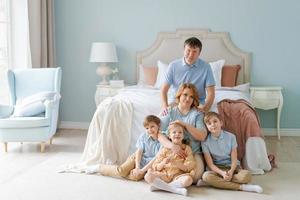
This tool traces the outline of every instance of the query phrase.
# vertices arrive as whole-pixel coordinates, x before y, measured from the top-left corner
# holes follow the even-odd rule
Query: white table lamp
[[[104,43],[105,42],[93,43],[92,45],[90,57],[90,62],[97,62],[101,63],[99,67],[97,68],[96,73],[96,74],[100,76],[102,80],[99,83],[99,84],[106,85],[108,84],[108,76],[112,74],[112,69],[106,64],[110,63],[114,63],[118,62],[118,60],[115,45],[111,43]]]

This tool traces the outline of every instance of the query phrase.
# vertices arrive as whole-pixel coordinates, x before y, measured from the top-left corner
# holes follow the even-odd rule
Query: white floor
[[[263,194],[259,194],[234,191],[220,190],[207,187],[199,188],[193,186],[189,188],[189,196],[185,197],[165,192],[149,192],[149,186],[144,182],[133,182],[125,180],[93,175],[75,174],[64,174],[56,173],[57,169],[64,164],[78,162],[84,146],[86,135],[86,131],[71,130],[61,130],[57,136],[53,139],[53,145],[46,147],[46,153],[39,153],[39,145],[35,143],[25,143],[22,145],[18,143],[9,143],[8,148],[8,153],[4,153],[2,147],[0,150],[0,200],[33,200],[37,199],[50,200],[93,200],[108,199],[137,200],[160,199],[190,199],[192,198],[201,200],[226,199],[230,200],[235,199],[278,199],[282,200],[295,199],[300,199],[300,162],[299,157],[300,147],[299,138],[284,138],[279,142],[272,138],[267,138],[268,148],[271,149],[279,161],[278,168],[265,175],[253,177],[253,182],[261,185],[264,189]],[[289,148],[295,152],[289,152]]]

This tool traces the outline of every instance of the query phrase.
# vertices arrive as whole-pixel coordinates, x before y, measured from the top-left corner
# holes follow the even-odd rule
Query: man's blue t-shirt
[[[194,65],[189,65],[185,62],[184,58],[173,61],[173,62],[170,63],[167,73],[166,72],[165,83],[166,83],[171,86],[168,99],[169,99],[169,103],[175,101],[175,96],[177,91],[181,84],[186,83],[191,83],[195,85],[198,90],[199,95],[200,99],[199,99],[202,104],[205,104],[206,94],[205,88],[209,86],[213,86],[215,85],[215,81],[213,75],[210,65],[204,61],[200,59],[197,60]]]

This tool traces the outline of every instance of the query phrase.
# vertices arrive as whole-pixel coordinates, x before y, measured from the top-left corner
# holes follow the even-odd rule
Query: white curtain
[[[9,59],[8,64],[8,69],[26,68],[55,67],[54,22],[54,6],[53,0],[7,0],[8,5],[7,7],[8,13],[8,42],[8,55]],[[8,104],[8,89],[6,77],[6,72],[0,69],[0,104]]]
[[[2,43],[7,45],[2,46],[5,52],[4,56],[6,60],[2,65],[0,69],[0,104],[9,104],[9,97],[7,79],[6,73],[7,69],[24,68],[32,68],[31,59],[29,43],[29,33],[28,10],[28,5],[27,0],[5,0],[1,2],[2,14],[5,13],[5,22],[6,31],[3,31],[2,39]]]
[[[11,0],[10,3],[10,20],[11,24],[10,33],[11,38],[10,55],[11,60],[9,68],[15,69],[16,68],[30,68],[32,67],[30,47],[29,36],[29,32],[28,9],[28,4],[27,0]]]
[[[54,67],[55,65],[55,53],[54,30],[54,9],[53,0],[10,0],[10,4],[11,38],[10,58],[11,56],[10,68],[25,68]]]

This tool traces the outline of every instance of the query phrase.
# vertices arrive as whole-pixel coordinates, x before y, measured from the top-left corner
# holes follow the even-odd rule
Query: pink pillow
[[[143,73],[144,77],[145,84],[148,85],[154,86],[156,82],[158,71],[158,67],[154,66],[152,67],[148,67],[142,66]]]
[[[221,82],[221,86],[226,87],[232,87],[236,86],[238,77],[239,69],[240,71],[241,67],[240,65],[224,65],[222,69],[222,75]]]

